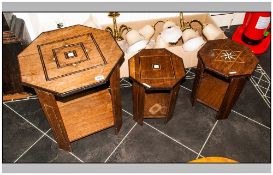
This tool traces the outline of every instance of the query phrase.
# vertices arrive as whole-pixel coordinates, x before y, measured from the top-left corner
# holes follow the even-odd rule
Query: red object
[[[245,15],[244,21],[242,25],[236,29],[236,30],[232,38],[232,40],[245,45],[249,47],[255,54],[260,54],[264,53],[267,49],[270,43],[270,41],[271,35],[269,31],[270,29],[270,19],[271,17],[270,12],[247,12]]]

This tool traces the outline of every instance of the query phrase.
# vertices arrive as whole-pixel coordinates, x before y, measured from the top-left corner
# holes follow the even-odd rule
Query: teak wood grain
[[[235,76],[250,76],[258,64],[258,60],[252,51],[247,47],[229,39],[222,39],[218,40],[213,40],[209,41],[199,50],[198,55],[200,61],[202,61],[206,69],[210,70],[222,76],[227,78]]]
[[[116,134],[118,133],[121,128],[122,124],[122,108],[121,101],[120,84],[120,67],[118,64],[117,66],[114,70],[110,78],[110,87],[111,91],[112,105],[113,111],[115,118],[114,117],[115,130]]]
[[[60,112],[54,95],[50,93],[44,91],[38,90],[40,89],[35,89],[35,91],[41,104],[41,106],[44,112],[48,122],[51,127],[55,138],[60,148],[65,150],[67,151],[71,151],[71,147],[70,142],[68,137],[67,132],[65,128],[63,120]]]
[[[69,140],[71,142],[91,134],[110,127],[114,126],[114,117],[112,109],[112,105],[111,96],[109,90],[105,89],[95,93],[88,93],[81,97],[75,97],[71,100],[67,101],[63,100],[57,102],[65,128],[66,128]]]
[[[258,62],[256,56],[252,53],[250,49],[242,45],[228,39],[224,40],[219,40],[209,41],[202,47],[198,53],[198,64],[197,68],[191,97],[193,106],[197,101],[208,106],[217,111],[216,119],[227,119],[231,110],[242,90],[244,86],[246,79],[252,74],[255,69]]]
[[[129,59],[129,73],[130,77],[141,84],[145,84],[149,86],[150,89],[167,89],[171,90],[178,82],[180,82],[185,75],[185,70],[182,58],[181,58],[165,49],[144,49]],[[159,69],[154,69],[152,65],[159,65]]]
[[[49,91],[60,96],[64,96],[81,91],[87,88],[99,86],[109,80],[111,72],[116,65],[119,64],[124,55],[118,45],[109,32],[80,25],[73,26],[56,30],[41,33],[23,52],[18,55],[19,65],[20,63],[21,81],[27,85]],[[105,78],[96,81],[96,76],[101,75]],[[74,53],[74,56],[68,58],[68,53]]]
[[[68,27],[43,33],[34,40],[18,57],[20,65],[21,75],[22,81],[27,85],[34,87],[44,112],[53,132],[59,147],[67,151],[71,151],[71,142],[72,142],[107,128],[114,126],[117,135],[122,125],[122,117],[120,87],[120,66],[123,60],[123,53],[111,35],[105,31],[79,25]]]
[[[143,123],[143,118],[163,118],[166,123],[170,120],[173,114],[181,80],[185,75],[185,71],[182,59],[170,52],[165,49],[144,49],[134,56],[129,59],[129,66],[130,78],[132,79],[133,83],[132,89],[133,93],[133,104],[134,120],[138,122],[141,126]]]

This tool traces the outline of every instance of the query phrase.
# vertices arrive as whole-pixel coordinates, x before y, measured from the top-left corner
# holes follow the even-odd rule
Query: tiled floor
[[[194,69],[189,69],[185,81],[182,82],[174,114],[172,120],[165,125],[161,119],[146,119],[143,126],[137,125],[132,118],[132,102],[131,85],[128,79],[122,79],[121,83],[123,115],[123,125],[119,134],[115,136],[113,128],[107,129],[79,140],[72,143],[72,153],[58,149],[50,128],[46,120],[36,97],[22,100],[3,103],[3,163],[10,163],[14,162],[19,163],[33,162],[37,163],[56,162],[129,162],[144,163],[146,162],[175,163],[187,162],[194,159],[207,156],[221,156],[230,158],[242,162],[248,163],[252,162],[267,163],[271,161],[271,106],[270,99],[271,95],[270,88],[270,51],[260,56],[260,66],[254,76],[246,84],[244,89],[227,120],[215,121],[215,111],[200,104],[192,106],[190,102],[190,97],[194,75]],[[225,33],[230,36],[234,28]]]

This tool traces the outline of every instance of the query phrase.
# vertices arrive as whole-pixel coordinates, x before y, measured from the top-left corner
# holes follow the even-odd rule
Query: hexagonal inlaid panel
[[[144,49],[129,59],[129,65],[130,77],[142,84],[150,87],[151,88],[168,89],[173,87],[179,81],[185,76],[185,71],[182,58],[181,58],[165,49]]]
[[[49,81],[66,76],[69,76],[80,72],[90,70],[88,69],[98,68],[103,65],[108,64],[98,45],[91,32],[87,34],[80,35],[51,42],[45,43],[37,46],[39,51],[40,58],[42,63],[45,76],[46,80]],[[64,44],[65,43],[72,43],[70,44]]]
[[[199,59],[201,59],[203,64],[204,64],[205,68],[215,72],[225,77],[235,76],[242,75],[249,75],[253,72],[255,68],[258,63],[258,59],[256,57],[249,48],[245,46],[228,39],[217,40],[209,41],[199,50],[198,55]]]
[[[25,84],[46,90],[62,96],[91,87],[105,83],[108,79],[114,67],[123,60],[123,53],[109,32],[80,25],[73,26],[56,30],[45,32],[40,35],[22,52],[18,56],[22,80]]]

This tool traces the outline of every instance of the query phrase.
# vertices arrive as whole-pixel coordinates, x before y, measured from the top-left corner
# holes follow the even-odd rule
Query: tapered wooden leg
[[[233,78],[230,83],[224,98],[220,108],[217,114],[216,118],[217,120],[221,119],[225,119],[228,118],[229,115],[233,106],[238,98],[243,88],[246,81],[246,78],[244,77],[242,78]]]
[[[134,116],[133,117],[136,122],[138,122],[138,124],[143,125],[144,111],[144,101],[145,91],[144,87],[139,84],[135,82],[133,82],[132,90],[133,92],[133,112]]]
[[[112,105],[114,117],[115,131],[115,132],[117,135],[120,130],[122,125],[122,107],[121,102],[120,85],[120,68],[118,64],[113,72],[110,78],[111,98],[112,96]]]
[[[198,64],[195,75],[195,77],[192,90],[191,96],[192,106],[194,106],[197,100],[197,94],[199,87],[201,80],[202,82],[202,78],[204,70],[204,69],[203,65],[199,59]]]
[[[165,119],[165,124],[172,118],[174,111],[176,103],[177,98],[180,88],[180,81],[171,91],[170,97],[170,101],[168,110],[167,117]]]
[[[35,91],[39,99],[41,105],[49,124],[51,127],[55,138],[60,148],[64,150],[72,152],[71,151],[71,145],[66,132],[61,115],[55,99],[55,97],[53,94],[37,89],[35,89]]]

